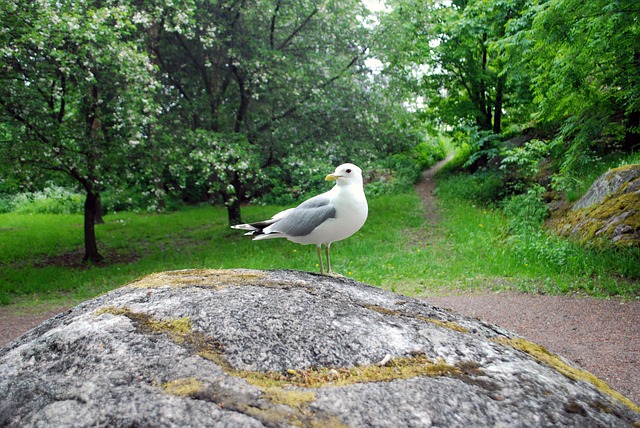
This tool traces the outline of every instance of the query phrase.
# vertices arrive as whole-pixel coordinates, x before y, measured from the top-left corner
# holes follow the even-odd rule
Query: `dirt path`
[[[557,296],[535,295],[513,292],[487,292],[428,296],[424,299],[433,305],[451,309],[455,312],[485,320],[513,331],[568,359],[604,380],[615,389],[640,405],[640,301],[624,301],[620,299],[596,299],[580,296]],[[422,197],[428,224],[434,224],[441,218],[433,193],[435,189],[434,175],[447,161],[443,161],[424,173],[422,181],[416,185],[416,192]]]

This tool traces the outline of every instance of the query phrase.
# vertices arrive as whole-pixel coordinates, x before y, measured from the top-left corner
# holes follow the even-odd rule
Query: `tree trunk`
[[[503,74],[502,76],[498,76],[497,81],[496,95],[494,111],[493,130],[494,134],[500,134],[501,130],[501,122],[502,114],[503,100],[504,86],[506,78]]]
[[[487,41],[488,37],[487,33],[483,33],[482,40],[482,64],[481,62],[482,76],[480,81],[479,94],[479,108],[481,112],[481,120],[480,129],[487,131],[493,129],[491,124],[492,118],[491,105],[487,91],[486,81],[487,77],[487,66],[488,62],[487,49]]]
[[[84,208],[84,231],[85,253],[83,261],[87,262],[96,263],[105,259],[98,251],[97,242],[95,232],[96,208],[98,205],[99,195],[91,191],[87,191],[87,195]]]
[[[231,183],[234,189],[235,194],[230,197],[229,196],[225,196],[227,203],[228,216],[229,226],[237,225],[242,223],[241,210],[241,201],[240,199],[242,188],[240,181],[237,174],[233,174],[233,178]]]
[[[241,204],[239,199],[235,198],[235,200],[227,206],[228,214],[228,221],[230,226],[240,224],[242,223],[241,212]]]
[[[99,193],[96,193],[95,199],[94,214],[94,224],[103,224],[105,223],[102,215],[102,208],[101,197]]]

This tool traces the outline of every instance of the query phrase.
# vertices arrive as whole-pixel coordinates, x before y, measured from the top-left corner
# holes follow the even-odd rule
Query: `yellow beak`
[[[325,181],[334,181],[341,177],[342,176],[334,174],[330,174],[325,177]]]

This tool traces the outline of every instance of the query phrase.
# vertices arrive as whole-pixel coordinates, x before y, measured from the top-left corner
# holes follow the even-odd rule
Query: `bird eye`
[[[348,174],[352,173],[351,172],[351,169],[347,169],[346,172]]]

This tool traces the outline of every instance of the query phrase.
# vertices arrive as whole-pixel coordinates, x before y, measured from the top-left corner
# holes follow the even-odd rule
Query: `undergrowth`
[[[492,177],[486,174],[469,174],[449,175],[445,174],[439,179],[438,194],[445,211],[445,226],[452,231],[449,235],[461,245],[465,243],[483,254],[485,274],[501,276],[525,291],[551,293],[583,292],[594,295],[620,295],[635,296],[640,293],[640,249],[631,247],[621,248],[610,246],[589,247],[555,235],[544,228],[543,223],[550,213],[542,198],[543,188],[533,186],[525,193],[502,199]],[[478,233],[490,223],[493,228],[488,234]],[[479,200],[477,195],[485,195]]]

